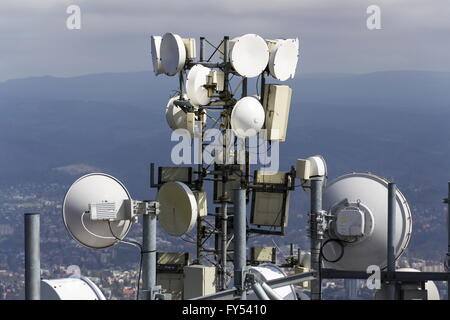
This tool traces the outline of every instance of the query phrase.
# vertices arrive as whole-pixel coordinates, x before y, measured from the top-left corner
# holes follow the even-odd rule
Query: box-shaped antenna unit
[[[270,229],[250,229],[251,232],[270,234],[284,234],[284,230],[288,223],[288,219],[290,192],[291,185],[293,180],[289,172],[254,171],[254,185],[252,195],[252,202],[250,223],[259,227],[262,227],[260,226],[281,228],[281,231],[275,232]]]
[[[292,93],[292,89],[285,85],[266,84],[264,87],[264,98],[263,105],[265,112],[265,119],[266,139],[273,141],[285,141],[291,102]]]
[[[156,280],[159,285],[161,285],[163,293],[168,293],[172,294],[172,300],[181,300],[183,297],[184,273],[183,272],[184,267],[190,265],[190,254],[186,252],[157,252],[157,269]]]
[[[250,255],[250,259],[253,265],[254,264],[267,263],[271,263],[275,264],[276,262],[276,248],[274,247],[262,246],[254,246],[256,247],[251,247]]]
[[[178,166],[180,167],[159,167],[158,170],[158,183],[159,185],[163,184],[167,182],[175,181],[179,181],[191,186],[193,177],[192,171],[192,167],[184,167]]]

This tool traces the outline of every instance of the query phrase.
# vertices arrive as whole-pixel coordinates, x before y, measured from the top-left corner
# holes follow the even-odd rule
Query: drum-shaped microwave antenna
[[[161,36],[152,36],[151,39],[151,51],[153,67],[154,72],[156,76],[160,74],[164,73],[164,71],[161,60],[160,50],[162,38]]]
[[[179,107],[174,104],[174,101],[180,99],[180,95],[179,95],[172,97],[168,102],[166,108],[165,114],[167,123],[172,130],[181,129],[186,129],[187,116],[185,112]],[[184,99],[188,99],[186,95],[183,95]]]
[[[277,265],[269,263],[264,264],[260,264],[259,266],[253,266],[249,268],[249,272],[253,273],[259,276],[260,279],[265,282],[276,279],[281,278],[286,276],[282,269],[280,269]],[[273,289],[283,300],[297,300],[297,296],[293,285],[288,285]],[[254,294],[247,296],[247,300],[258,300],[256,294]]]
[[[173,236],[180,236],[191,231],[195,224],[198,214],[197,202],[194,194],[186,184],[178,181],[168,182],[163,185],[158,192],[157,200],[160,204],[160,212],[158,218],[164,231]]]
[[[269,70],[271,75],[275,78],[281,81],[287,80],[290,78],[294,78],[299,56],[299,50],[298,39],[280,39],[275,41],[275,44],[271,47],[269,59]]]
[[[162,38],[160,48],[161,61],[162,65],[164,71],[167,75],[172,76],[179,72],[183,67],[185,63],[186,57],[186,49],[184,43],[182,39],[179,35],[171,33],[165,33]]]
[[[323,196],[323,208],[334,217],[330,225],[322,249],[322,257],[326,267],[331,268],[362,271],[372,264],[385,268],[387,264],[387,232],[388,210],[388,181],[373,174],[353,173],[338,178],[333,181],[325,188]],[[405,198],[401,192],[397,189],[396,198],[395,235],[394,239],[396,260],[404,252],[410,240],[412,225],[411,211]]]
[[[243,138],[250,137],[256,135],[260,131],[263,126],[265,118],[265,114],[264,109],[260,102],[257,98],[250,96],[242,98],[237,102],[233,108],[231,115],[231,126],[233,131],[238,137]]]
[[[106,299],[100,289],[89,279],[85,277],[77,278],[71,277],[69,278],[41,280],[41,300],[106,300]]]
[[[125,237],[129,230],[132,222],[128,220],[113,221],[99,220],[92,220],[89,211],[89,205],[106,202],[117,203],[122,203],[126,200],[131,200],[130,194],[122,183],[114,177],[101,173],[92,173],[79,178],[69,189],[64,199],[63,206],[63,218],[65,226],[72,237],[77,241],[84,246],[95,249],[105,248],[113,245]]]
[[[235,71],[244,77],[250,78],[255,77],[262,73],[266,69],[269,59],[269,50],[267,44],[263,38],[255,34],[247,34],[242,36],[235,38],[230,41],[230,61]]]
[[[200,65],[196,65],[192,67],[187,76],[186,87],[186,92],[191,104],[195,106],[206,105],[210,102],[211,99],[208,95],[208,90],[203,86],[207,84],[207,78],[211,71],[211,69]]]

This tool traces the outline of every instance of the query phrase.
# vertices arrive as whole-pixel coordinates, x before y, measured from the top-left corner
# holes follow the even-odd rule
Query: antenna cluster
[[[209,145],[204,143],[210,128],[223,133],[214,145],[213,161],[186,165],[158,167],[156,182],[155,165],[151,164],[150,173],[151,187],[158,190],[156,201],[135,201],[119,180],[104,174],[90,174],[75,181],[64,199],[63,214],[65,224],[72,237],[85,246],[98,250],[123,241],[132,223],[143,217],[143,246],[139,245],[144,264],[143,291],[147,298],[153,299],[161,295],[161,287],[155,283],[171,283],[175,278],[184,283],[184,298],[235,298],[256,297],[260,299],[297,299],[292,283],[310,281],[309,298],[320,299],[322,275],[357,277],[373,264],[395,274],[395,260],[406,250],[412,231],[411,211],[402,193],[385,179],[374,175],[353,173],[339,177],[326,186],[328,174],[325,159],[318,155],[299,160],[287,171],[256,169],[251,171],[253,153],[265,152],[285,140],[292,94],[291,87],[274,81],[284,81],[294,77],[299,57],[299,39],[267,40],[253,33],[233,38],[226,37],[216,46],[201,36],[198,60],[196,40],[168,32],[162,36],[151,36],[151,52],[155,75],[178,76],[178,90],[169,100],[165,109],[166,120],[171,129],[184,131],[200,148],[194,152],[203,153]],[[309,253],[299,251],[295,257],[293,251],[283,264],[278,262],[275,247],[251,247],[251,258],[247,259],[247,238],[259,234],[283,236],[288,223],[290,197],[296,186],[296,178],[310,197],[309,232],[311,243]],[[196,256],[192,265],[186,256],[181,260],[173,254],[160,255],[160,269],[163,273],[156,275],[156,219],[166,233],[195,244]],[[278,266],[303,270],[300,275],[287,276]],[[249,92],[248,79],[257,77],[255,94]],[[250,139],[257,136],[265,142],[252,147]],[[211,46],[212,55],[206,60],[205,45]],[[417,279],[417,273],[405,272],[407,279]],[[247,218],[247,205],[252,209]],[[173,270],[173,278],[166,277]],[[164,288],[169,291],[178,289]]]

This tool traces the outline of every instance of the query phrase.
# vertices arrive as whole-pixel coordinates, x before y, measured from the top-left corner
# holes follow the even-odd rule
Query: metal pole
[[[228,239],[227,234],[228,230],[227,226],[228,218],[227,211],[228,207],[227,203],[223,203],[222,206],[222,220],[221,229],[222,233],[221,240],[222,244],[221,245],[221,264],[222,268],[221,275],[221,283],[222,289],[226,289],[227,273],[226,275],[227,255],[227,241]],[[225,190],[225,182],[223,185],[223,190]]]
[[[25,249],[25,300],[40,300],[40,228],[40,213],[25,213],[24,217]]]
[[[224,53],[223,51],[224,70],[224,89],[226,93],[228,91],[229,75],[228,61],[229,57],[228,55],[229,37],[227,36],[225,36],[223,42],[223,47]],[[228,99],[228,95],[227,93],[227,97]]]
[[[200,62],[203,62],[204,60],[204,42],[205,38],[204,37],[200,37]]]
[[[388,183],[388,228],[387,251],[387,272],[395,272],[395,244],[396,208],[396,183]],[[390,281],[388,288],[388,300],[395,300],[396,296],[395,281]]]
[[[246,294],[244,288],[244,280],[243,273],[245,269],[247,261],[246,250],[246,189],[235,189],[234,192],[234,262],[234,286],[240,291],[242,300],[246,300]]]
[[[245,76],[242,81],[242,97],[246,97],[248,94],[248,80]]]
[[[261,285],[263,289],[271,300],[283,300],[280,295],[271,288],[267,283],[263,282],[262,281]]]
[[[447,260],[447,267],[450,268],[450,182],[448,182],[448,198],[446,199],[447,205],[448,203],[447,220],[447,225],[448,241]],[[450,280],[448,281],[447,282],[447,300],[450,300]],[[450,271],[450,270],[446,270],[449,271]]]
[[[270,300],[270,299],[262,287],[259,283],[255,282],[252,286],[255,293],[260,300]]]
[[[144,300],[152,300],[154,299],[152,291],[156,284],[156,214],[143,214],[143,239],[142,266],[142,278],[143,284]]]
[[[260,97],[260,101],[263,106],[264,104],[264,94],[265,82],[265,78],[264,71],[261,75],[261,82],[260,91],[261,89]]]
[[[310,222],[311,244],[310,250],[311,254],[311,267],[313,270],[318,272],[316,280],[311,281],[311,300],[320,300],[321,296],[320,257],[320,251],[322,243],[322,236],[318,232],[317,216],[322,209],[322,200],[323,178],[312,178],[311,181],[311,207]]]
[[[347,300],[353,300],[357,299],[357,279],[344,279],[344,284],[346,292],[346,296]]]

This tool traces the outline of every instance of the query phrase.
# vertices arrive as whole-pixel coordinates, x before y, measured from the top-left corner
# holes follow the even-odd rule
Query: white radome
[[[230,62],[237,73],[244,77],[250,78],[258,76],[266,69],[269,59],[269,50],[266,41],[256,34],[247,34],[242,36],[235,38],[230,41]]]
[[[162,38],[161,36],[152,36],[151,39],[151,51],[153,67],[154,72],[156,76],[164,73],[164,71],[161,60],[160,50]]]
[[[182,129],[186,129],[186,113],[179,107],[174,104],[174,101],[180,99],[179,95],[172,97],[168,102],[166,106],[165,117],[166,115],[166,120],[169,126],[172,130]],[[184,98],[187,99],[187,95],[184,95]]]
[[[207,78],[210,73],[211,69],[200,65],[196,65],[192,67],[187,76],[186,86],[186,90],[187,96],[192,105],[196,106],[200,106],[207,105],[211,100],[208,94],[208,90],[203,86],[207,84]]]
[[[186,184],[178,181],[164,183],[158,192],[157,200],[160,204],[160,214],[158,215],[158,219],[164,231],[173,236],[180,236],[191,231],[195,224],[198,214],[197,202],[194,194]]]
[[[41,280],[41,300],[106,300],[106,299],[100,289],[91,281],[86,277],[79,278],[69,277],[71,278],[53,279],[49,279]]]
[[[270,52],[269,63],[269,70],[271,75],[278,80],[282,81],[286,81],[290,78],[294,78],[298,61],[299,53],[299,48],[298,39],[278,39],[276,43],[272,48]]]
[[[249,137],[254,136],[260,131],[264,124],[265,118],[265,112],[263,107],[258,99],[252,96],[248,96],[241,99],[237,102],[233,108],[231,115],[231,125],[232,129],[237,136],[241,138],[245,138]]]
[[[184,43],[182,39],[179,35],[171,33],[165,33],[162,38],[160,48],[160,52],[162,67],[165,73],[170,76],[174,76],[176,74],[181,71],[184,66],[186,58],[186,49]]]
[[[262,281],[266,282],[268,281],[285,277],[286,275],[281,268],[274,264],[269,263],[265,263],[258,266],[253,266],[249,268],[250,272],[256,274],[260,277]],[[273,289],[283,300],[297,300],[297,296],[293,285],[288,285]],[[249,300],[259,300],[257,296],[253,293],[246,298]]]

